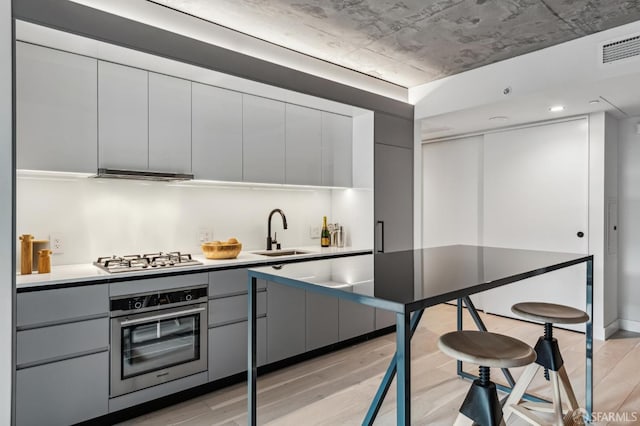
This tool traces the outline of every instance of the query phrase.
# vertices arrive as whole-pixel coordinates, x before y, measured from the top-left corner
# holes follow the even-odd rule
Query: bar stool
[[[560,388],[563,388],[569,403],[570,410],[566,414],[566,419],[570,420],[573,413],[579,408],[577,400],[564,366],[557,339],[553,338],[553,323],[576,324],[583,323],[589,320],[589,316],[583,311],[569,306],[538,302],[528,302],[513,305],[511,309],[513,313],[527,319],[544,322],[544,335],[539,338],[535,348],[537,360],[526,369],[514,387],[505,404],[505,416],[507,420],[514,413],[533,424],[540,425],[547,424],[532,412],[535,411],[553,413],[555,425],[563,425],[565,420]],[[546,379],[551,381],[553,386],[553,404],[542,403],[521,402],[521,399],[540,368],[544,368],[544,374]]]
[[[479,379],[474,380],[459,411],[454,426],[470,425],[491,426],[504,425],[503,412],[497,396],[496,387],[490,379],[490,367],[501,368],[507,368],[524,366],[532,363],[536,358],[535,351],[527,344],[517,339],[507,336],[489,332],[464,330],[451,332],[443,335],[439,338],[438,347],[444,353],[458,360],[479,365]]]

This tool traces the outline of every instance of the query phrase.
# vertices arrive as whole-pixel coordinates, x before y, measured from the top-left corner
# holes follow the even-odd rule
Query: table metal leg
[[[469,296],[466,296],[458,300],[458,319],[457,330],[463,330],[462,305],[463,300],[477,328],[482,331],[487,331],[486,326],[482,320]],[[503,368],[501,370],[507,381],[510,386],[504,386],[496,383],[496,388],[504,392],[509,393],[515,384],[515,381],[510,373],[509,369]],[[478,379],[478,376],[463,371],[463,365],[461,361],[458,361],[457,374],[461,377],[473,380]],[[546,403],[550,401],[525,393],[523,399],[536,402]]]
[[[591,416],[593,409],[593,260],[592,258],[587,261],[586,284],[586,307],[589,319],[586,325],[586,361],[585,384],[585,408],[587,412],[587,421],[591,423]]]
[[[396,359],[397,351],[392,358],[384,376],[362,424],[368,426],[372,425],[380,409],[386,395],[396,374],[397,368]],[[420,310],[413,313],[410,324],[410,335],[409,340],[411,339],[421,319],[424,310]]]
[[[256,416],[257,380],[257,369],[256,356],[257,352],[256,345],[256,295],[257,279],[254,277],[249,277],[248,290],[248,371],[248,425],[255,426],[257,420]]]
[[[410,425],[411,419],[411,356],[411,345],[410,318],[408,314],[396,313],[396,345],[397,389],[397,426]]]

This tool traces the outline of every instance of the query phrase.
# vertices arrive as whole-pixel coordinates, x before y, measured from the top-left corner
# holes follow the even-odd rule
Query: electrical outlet
[[[65,239],[63,233],[50,233],[50,248],[53,254],[63,254],[65,246]]]
[[[202,228],[198,230],[198,239],[199,243],[203,243],[208,241],[212,241],[213,236],[213,232],[210,229]]]
[[[309,230],[309,234],[310,238],[315,239],[319,239],[320,237],[321,231],[321,227],[319,226],[310,226]]]

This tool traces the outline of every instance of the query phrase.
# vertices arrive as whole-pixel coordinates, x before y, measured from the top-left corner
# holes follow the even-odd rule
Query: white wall
[[[51,231],[64,235],[64,253],[52,256],[53,265],[93,262],[99,256],[145,252],[177,250],[200,254],[198,235],[200,229],[213,230],[213,239],[238,238],[243,244],[243,250],[265,249],[268,213],[275,208],[281,208],[287,216],[288,229],[284,232],[279,215],[273,216],[272,231],[278,233],[277,239],[285,247],[320,244],[318,239],[310,239],[309,226],[320,226],[324,214],[337,223],[345,221],[341,213],[332,214],[331,189],[294,189],[232,186],[226,187],[205,186],[192,183],[176,184],[153,182],[83,178],[48,178],[19,176],[17,180],[17,234],[31,233],[38,239],[48,239]],[[366,211],[366,205],[360,206],[361,197],[341,197],[349,200],[354,211]]]
[[[12,103],[13,43],[11,5],[11,0],[1,0],[0,5],[0,314],[0,342],[3,348],[0,352],[0,424],[7,425],[11,423],[12,411],[13,355],[15,350],[13,343],[14,318],[13,309],[14,304],[15,274],[13,258],[14,247],[13,222],[13,147],[12,122],[13,108]]]
[[[620,120],[619,125],[619,229],[618,237],[619,287],[619,310],[620,324],[622,328],[640,332],[640,172],[640,136],[635,129],[640,120],[640,116]]]

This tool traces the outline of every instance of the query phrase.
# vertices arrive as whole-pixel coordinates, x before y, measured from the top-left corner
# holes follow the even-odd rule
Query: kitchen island
[[[586,411],[592,412],[592,380],[593,256],[589,255],[475,246],[447,246],[345,258],[313,261],[301,264],[279,265],[249,269],[248,328],[248,402],[249,424],[257,425],[257,328],[256,319],[258,279],[262,279],[291,287],[336,297],[363,305],[394,312],[396,316],[396,352],[362,424],[372,424],[397,371],[397,425],[408,425],[411,420],[411,385],[410,381],[411,337],[420,320],[424,309],[447,301],[464,299],[473,294],[560,269],[586,263],[587,267],[586,281],[587,303],[586,310],[590,317],[586,330]]]

